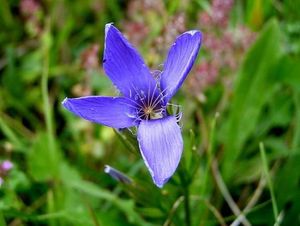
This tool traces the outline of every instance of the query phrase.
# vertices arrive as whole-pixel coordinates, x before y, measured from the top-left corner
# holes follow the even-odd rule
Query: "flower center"
[[[153,110],[151,107],[145,107],[144,110],[145,115],[150,115]]]
[[[163,118],[163,114],[161,110],[162,109],[156,109],[156,111],[153,107],[149,106],[146,106],[148,107],[143,108],[143,114],[145,119],[147,120],[152,119],[156,119]]]

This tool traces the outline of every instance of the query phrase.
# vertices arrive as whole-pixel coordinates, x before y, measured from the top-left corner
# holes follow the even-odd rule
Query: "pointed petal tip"
[[[71,111],[73,111],[73,107],[72,100],[73,99],[75,98],[70,98],[66,97],[62,102],[63,107],[68,110]]]
[[[77,98],[70,98],[66,97],[62,102],[63,107],[67,110],[76,114],[77,111],[74,108],[73,100]]]
[[[107,27],[108,27],[114,24],[115,23],[111,22],[109,23],[108,23],[104,26]]]
[[[67,103],[68,99],[67,97],[61,102],[63,106],[64,105]]]
[[[70,109],[70,103],[69,98],[66,97],[62,102],[61,104],[62,104],[64,108],[69,109]]]
[[[199,45],[201,45],[202,39],[202,32],[199,30],[191,30],[189,31],[188,31],[184,33],[183,34],[183,35],[187,34],[191,36],[191,37],[196,36],[197,39],[198,37],[199,41]]]
[[[201,35],[201,31],[197,30],[192,30],[188,31],[182,34],[190,34],[192,36],[197,35]]]
[[[186,35],[190,35],[192,37],[196,36],[194,37],[198,39],[199,39],[199,43],[198,44],[200,49],[200,46],[202,42],[202,32],[199,30],[189,30],[191,31],[187,31],[178,37]]]
[[[170,178],[171,177],[166,178],[162,179],[164,178],[159,178],[153,177],[153,180],[156,186],[161,189],[162,187],[163,189],[163,186],[167,183]]]
[[[107,23],[105,26],[105,40],[107,37],[108,32],[111,28],[112,26],[113,28],[113,23]]]
[[[108,22],[105,26],[105,32],[107,35],[108,30],[113,27],[114,27],[113,24],[113,22],[109,23]]]

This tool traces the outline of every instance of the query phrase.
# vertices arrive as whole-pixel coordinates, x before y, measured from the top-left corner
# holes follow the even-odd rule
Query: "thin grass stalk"
[[[279,215],[278,212],[278,208],[276,200],[275,195],[271,178],[269,173],[267,157],[266,158],[265,150],[264,146],[262,142],[259,143],[261,158],[262,158],[263,168],[267,182],[270,192],[272,204],[273,212],[275,223],[276,224]]]

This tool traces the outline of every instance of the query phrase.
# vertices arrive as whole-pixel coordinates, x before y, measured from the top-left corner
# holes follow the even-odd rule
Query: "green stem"
[[[277,222],[278,216],[279,215],[278,212],[277,202],[276,201],[273,187],[271,179],[269,172],[267,158],[265,153],[265,149],[263,144],[264,143],[260,142],[259,147],[260,147],[260,151],[263,164],[263,168],[266,178],[270,192],[272,204],[273,211],[275,222]]]
[[[189,188],[189,184],[187,180],[186,181],[185,173],[183,172],[179,174],[179,175],[181,182],[182,190],[184,198],[184,204],[185,218],[185,222],[186,226],[191,226],[191,222],[190,205],[190,199]]]
[[[49,159],[50,164],[53,168],[54,171],[52,173],[53,187],[48,192],[48,201],[47,199],[48,207],[48,213],[51,214],[55,212],[55,198],[58,191],[56,190],[57,186],[58,175],[58,166],[55,139],[55,135],[52,117],[53,117],[52,108],[50,102],[48,87],[49,69],[50,64],[49,63],[49,53],[51,46],[51,32],[50,17],[45,22],[45,27],[44,32],[41,38],[41,45],[43,57],[43,66],[41,82],[41,88],[43,103],[43,110],[45,117],[48,145]],[[57,225],[57,221],[54,219],[49,219],[49,225]]]
[[[184,190],[184,202],[185,218],[186,226],[190,226],[191,224],[190,206],[190,199],[189,190],[189,186],[187,185]]]
[[[54,196],[53,191],[51,188],[49,191],[48,189],[47,198],[47,210],[48,214],[52,214],[55,213]],[[48,220],[50,226],[55,226],[56,224],[56,220],[53,218],[49,218],[49,222]]]
[[[181,185],[182,193],[184,197],[184,203],[185,221],[185,225],[187,226],[191,226],[191,222],[190,205],[190,194],[189,189],[190,183],[191,181],[186,177],[187,173],[186,172],[186,168],[185,163],[184,166],[181,168],[184,170],[180,171],[179,170],[179,174]]]
[[[211,166],[213,157],[213,151],[215,136],[215,128],[218,115],[219,114],[216,114],[211,123],[210,128],[211,129],[208,146],[207,153],[207,164],[204,173],[203,180],[203,184],[201,192],[201,197],[204,197],[206,191],[206,187],[207,187],[209,170]]]
[[[54,133],[52,121],[52,110],[50,106],[50,104],[48,92],[48,87],[49,67],[49,51],[50,45],[49,41],[50,31],[50,23],[51,22],[47,21],[45,32],[43,36],[42,44],[43,50],[43,59],[44,59],[43,63],[43,67],[41,84],[42,90],[43,108],[45,116],[46,123],[46,127],[49,140],[49,143],[52,144],[54,143]]]
[[[43,68],[41,82],[41,87],[43,103],[43,109],[45,116],[46,129],[47,133],[48,143],[48,149],[50,158],[52,158],[48,160],[51,161],[51,165],[57,165],[56,162],[57,161],[56,156],[54,128],[53,124],[52,115],[52,108],[50,104],[50,101],[48,89],[49,65],[49,52],[51,45],[50,19],[48,19],[47,21],[46,19],[45,29],[44,33],[42,37],[42,44],[43,64]],[[53,175],[57,175],[56,173]]]

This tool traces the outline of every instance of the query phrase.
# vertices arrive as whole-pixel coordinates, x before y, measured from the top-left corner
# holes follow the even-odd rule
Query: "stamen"
[[[131,83],[132,89],[135,93],[135,99],[129,98],[136,106],[133,106],[129,104],[126,105],[137,108],[136,109],[136,119],[133,121],[135,122],[138,120],[143,120],[158,119],[163,117],[164,116],[164,112],[166,112],[166,106],[164,100],[164,99],[167,95],[168,86],[164,90],[160,91],[158,82],[157,84],[156,82],[154,89],[152,89],[149,83],[148,88],[147,94],[146,96],[144,90],[137,90],[137,88],[132,84]],[[178,114],[178,118],[180,118],[179,116]]]
[[[149,103],[150,89],[150,82],[148,83],[148,87],[147,100],[147,104],[149,107]]]
[[[154,78],[154,79],[158,81],[162,72],[161,70],[155,70],[151,72],[151,73]]]
[[[166,88],[165,90],[161,91],[154,101],[155,102],[151,103],[151,105],[154,109],[162,100],[163,102],[164,97],[167,97],[165,96],[167,95],[162,93],[164,92],[168,89]]]
[[[141,101],[144,107],[146,107],[146,104],[143,100],[145,99],[141,97],[138,91],[134,85],[132,83],[131,85],[133,88],[140,101]]]
[[[158,88],[158,84],[156,82],[155,88],[152,93],[151,100],[149,104],[148,102],[148,106],[150,106],[153,100],[156,89]]]
[[[126,97],[124,97],[128,100],[129,100],[134,103],[141,108],[144,106],[141,105],[137,102],[130,98]],[[128,106],[131,106],[136,108],[136,106],[130,105],[128,103]]]

